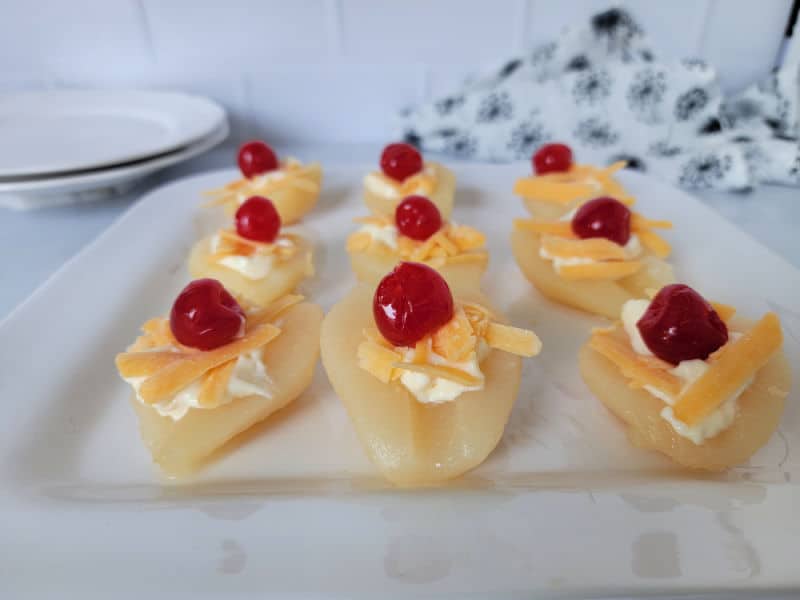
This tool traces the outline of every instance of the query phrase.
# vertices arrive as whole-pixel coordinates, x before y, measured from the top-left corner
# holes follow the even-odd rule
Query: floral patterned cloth
[[[787,66],[760,83],[729,99],[722,96],[715,70],[701,60],[658,62],[641,28],[625,10],[615,8],[593,16],[587,25],[566,30],[558,41],[541,45],[526,56],[516,57],[466,82],[460,90],[399,115],[400,131],[405,140],[427,150],[475,160],[506,161],[528,158],[543,143],[554,140],[568,142],[580,162],[604,164],[625,158],[632,169],[646,171],[688,188],[747,189],[760,182],[800,185],[800,153],[798,145],[798,91],[800,84],[800,65]]]

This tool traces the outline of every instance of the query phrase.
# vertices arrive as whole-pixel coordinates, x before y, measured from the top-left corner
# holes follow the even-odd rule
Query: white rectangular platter
[[[591,327],[602,321],[554,305],[537,294],[515,267],[508,241],[512,218],[526,214],[509,190],[523,166],[463,166],[456,168],[459,184],[455,221],[480,226],[488,235],[492,258],[484,289],[516,325],[534,328],[545,344],[541,356],[525,362],[520,395],[501,444],[481,467],[445,488],[419,491],[396,490],[384,484],[364,456],[345,413],[319,366],[313,385],[298,401],[247,435],[191,482],[175,483],[159,477],[140,441],[126,386],[116,375],[113,356],[132,341],[142,321],[167,311],[177,291],[188,281],[185,258],[196,237],[223,223],[221,216],[199,208],[202,191],[234,178],[232,170],[182,180],[152,192],[54,276],[0,326],[0,597],[192,598],[212,593],[283,597],[291,591],[325,598],[471,595],[478,598],[547,596],[576,597],[653,593],[742,594],[800,591],[800,405],[797,388],[790,394],[779,432],[748,463],[717,477],[701,477],[677,470],[665,458],[629,447],[621,427],[588,392],[577,373],[576,353]],[[691,197],[654,180],[628,173],[622,175],[646,216],[673,221],[674,264],[679,277],[713,299],[736,305],[742,314],[756,316],[773,309],[782,318],[790,364],[800,365],[800,273]],[[327,309],[354,284],[343,245],[356,217],[366,212],[359,198],[362,167],[328,167],[319,206],[299,229],[315,240],[317,277],[303,286],[303,293]]]

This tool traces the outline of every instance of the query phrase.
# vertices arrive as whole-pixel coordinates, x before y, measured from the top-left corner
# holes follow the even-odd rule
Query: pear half
[[[453,401],[435,405],[420,404],[398,381],[386,384],[358,366],[356,354],[364,328],[375,326],[372,314],[373,287],[361,283],[327,313],[322,326],[321,349],[323,364],[334,389],[346,408],[366,454],[386,479],[398,485],[415,486],[438,483],[458,476],[482,463],[499,442],[517,395],[521,372],[521,357],[493,350],[480,365],[487,381],[483,390],[464,393]],[[474,291],[471,300],[487,304]]]
[[[629,440],[635,446],[663,453],[679,464],[692,469],[712,471],[720,471],[743,463],[768,441],[777,428],[791,384],[791,373],[788,362],[782,352],[775,355],[757,374],[753,382],[738,398],[736,416],[730,427],[699,445],[677,434],[670,424],[659,415],[665,403],[643,389],[632,388],[615,364],[585,344],[579,352],[579,366],[582,377],[593,394],[615,415],[625,424]],[[749,326],[746,321],[734,318],[734,328],[743,330]]]
[[[432,167],[436,175],[436,186],[433,193],[426,195],[438,208],[443,220],[449,220],[453,210],[456,181],[454,173],[446,167],[436,162],[427,162],[426,166]],[[364,200],[366,205],[374,214],[381,215],[394,219],[396,206],[403,200],[404,196],[390,197],[378,194],[364,187]]]
[[[206,237],[195,243],[189,256],[189,273],[194,278],[211,278],[219,280],[227,290],[236,295],[243,297],[250,302],[263,306],[280,297],[295,290],[300,281],[314,274],[311,243],[303,238],[295,237],[298,245],[295,254],[285,260],[275,259],[272,269],[264,278],[252,279],[231,268],[209,260],[211,248],[211,237]]]
[[[627,300],[645,297],[648,289],[660,289],[676,280],[671,265],[646,251],[639,260],[645,264],[637,273],[618,280],[595,280],[573,281],[564,279],[557,274],[551,261],[544,259],[539,255],[540,237],[537,233],[514,229],[511,236],[512,251],[519,266],[526,278],[544,295],[554,301],[585,311],[618,320],[622,306]]]
[[[270,398],[254,395],[235,399],[229,403],[212,409],[191,409],[181,420],[173,421],[169,416],[161,416],[155,409],[140,402],[134,397],[131,402],[138,417],[141,436],[156,463],[168,474],[183,475],[193,472],[212,454],[228,441],[292,402],[310,385],[319,352],[319,334],[323,314],[321,308],[311,303],[301,303],[290,308],[275,321],[282,332],[262,349],[263,362],[272,383]]]
[[[317,163],[306,166],[306,172],[303,177],[303,184],[297,186],[289,185],[280,186],[264,194],[259,194],[254,191],[252,195],[264,195],[272,201],[281,219],[282,225],[288,225],[298,222],[315,207],[319,197],[323,174],[321,166]],[[233,199],[223,205],[226,216],[233,217],[241,204]]]

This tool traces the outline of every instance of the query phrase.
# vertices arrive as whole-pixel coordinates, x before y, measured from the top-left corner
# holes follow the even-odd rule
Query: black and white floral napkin
[[[555,140],[569,143],[579,161],[604,164],[625,158],[631,168],[646,171],[685,187],[742,190],[761,182],[800,185],[800,152],[798,148],[798,87],[800,83],[800,65],[787,66],[764,81],[731,98],[723,98],[714,69],[699,59],[659,62],[642,30],[626,10],[615,8],[593,16],[588,24],[568,29],[557,39],[474,77],[459,90],[399,115],[402,137],[423,149],[476,160],[501,161],[527,159],[540,144]]]

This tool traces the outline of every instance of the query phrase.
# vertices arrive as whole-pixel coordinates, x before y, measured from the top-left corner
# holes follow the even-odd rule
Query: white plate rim
[[[79,160],[73,156],[66,156],[55,162],[36,164],[16,168],[0,165],[0,180],[17,177],[51,176],[56,175],[66,176],[73,172],[125,163],[167,153],[189,145],[207,136],[219,127],[225,118],[225,111],[219,104],[206,97],[179,92],[135,89],[125,90],[85,90],[58,89],[53,90],[0,93],[0,122],[7,113],[12,118],[21,114],[36,114],[37,109],[42,114],[56,106],[61,110],[69,106],[74,114],[83,112],[87,115],[94,113],[144,113],[170,120],[171,129],[164,137],[134,151],[121,149],[106,151],[101,158]]]
[[[89,190],[108,187],[143,178],[157,171],[190,159],[211,149],[224,141],[231,131],[226,118],[218,128],[205,137],[188,146],[181,148],[177,151],[160,156],[155,159],[124,166],[96,171],[86,174],[57,177],[14,183],[0,183],[0,208],[28,210],[34,208],[54,205],[51,197],[58,195],[70,196]]]

